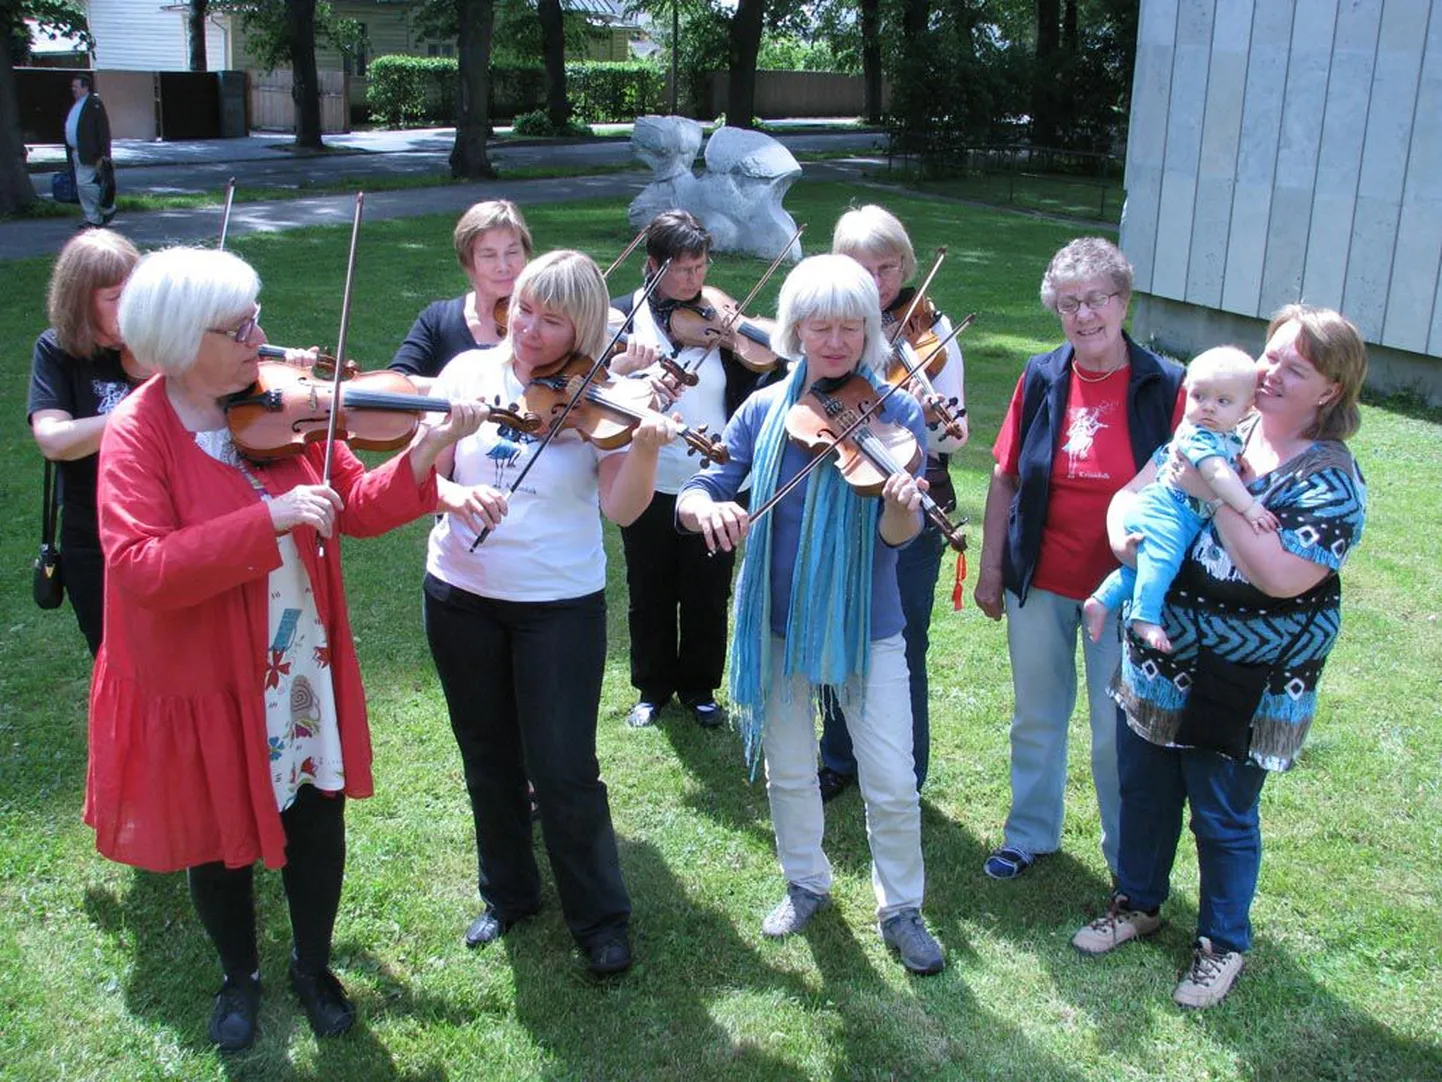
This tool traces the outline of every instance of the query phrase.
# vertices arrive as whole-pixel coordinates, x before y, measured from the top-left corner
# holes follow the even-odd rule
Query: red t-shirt
[[[1130,369],[1129,364],[1098,381],[1071,378],[1061,436],[1052,466],[1047,513],[1031,586],[1077,600],[1085,600],[1117,564],[1106,537],[1106,514],[1112,496],[1138,473],[1130,444],[1126,399]],[[1020,433],[1023,381],[1020,377],[993,450],[993,457],[1005,472],[1014,476],[1019,473]],[[1181,388],[1173,415],[1172,428],[1181,420],[1185,406],[1185,388]]]

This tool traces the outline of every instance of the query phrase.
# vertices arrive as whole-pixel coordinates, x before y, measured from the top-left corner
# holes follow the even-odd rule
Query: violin
[[[249,460],[260,465],[303,453],[309,444],[326,440],[333,398],[333,383],[308,369],[282,363],[262,361],[255,385],[230,397],[224,406],[234,446]],[[414,437],[422,412],[449,412],[450,401],[418,394],[408,377],[396,371],[384,369],[357,374],[343,384],[335,437],[361,450],[391,450],[405,445]],[[489,406],[487,420],[533,434],[544,425],[539,416],[496,404]]]
[[[497,329],[498,334],[502,339],[508,334],[508,319],[510,299],[509,295],[497,299],[492,309],[492,317]]]
[[[585,439],[603,449],[613,449],[628,444],[639,424],[660,414],[654,407],[651,385],[647,380],[614,379],[603,371],[594,378],[569,414],[564,417],[563,428],[573,428]],[[540,417],[556,418],[575,393],[576,387],[593,365],[593,361],[581,353],[572,353],[557,362],[535,372],[523,393],[521,408]],[[681,424],[679,434],[688,446],[688,454],[697,453],[706,461],[723,464],[730,458],[725,445],[716,437],[708,434],[704,424],[694,428]]]
[[[319,352],[310,362],[301,367],[309,370],[315,378],[325,380],[334,379],[336,358],[324,352]],[[258,356],[289,364],[286,359],[291,348],[266,343],[258,348]],[[360,372],[359,365],[353,360],[347,359],[342,366],[341,378],[348,381]]]
[[[730,349],[742,365],[753,372],[764,373],[774,370],[780,359],[772,347],[772,335],[775,330],[775,321],[759,317],[742,317],[737,302],[717,287],[706,285],[695,301],[683,302],[671,311],[666,329],[671,341],[679,346],[709,349],[718,344]]]
[[[916,383],[926,425],[931,428],[941,425],[954,440],[964,441],[969,433],[960,420],[966,409],[957,407],[956,401],[942,398],[930,380],[940,374],[948,359],[946,344],[937,335],[935,329],[942,315],[930,299],[924,295],[918,298],[912,289],[901,290],[893,304],[883,312],[884,329],[891,344],[886,373],[887,382],[896,385]]]
[[[789,438],[817,456],[835,449],[837,466],[846,482],[862,496],[879,496],[887,480],[899,472],[913,473],[922,460],[923,450],[906,426],[881,420],[877,415],[879,394],[864,377],[854,374],[836,379],[818,379],[788,412],[784,422]],[[963,552],[967,542],[961,526],[952,524],[941,507],[927,493],[921,493],[921,508],[926,517],[935,524],[954,551]]]

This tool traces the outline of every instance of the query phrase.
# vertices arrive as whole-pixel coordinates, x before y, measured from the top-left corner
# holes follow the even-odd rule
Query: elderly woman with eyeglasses
[[[1132,268],[1119,248],[1102,238],[1078,238],[1052,258],[1041,283],[1041,302],[1059,317],[1067,342],[1051,352],[1030,357],[1019,379],[992,453],[996,463],[986,500],[982,560],[974,599],[988,618],[1006,617],[1015,702],[1010,734],[1012,801],[1001,844],[986,859],[983,870],[994,879],[1012,879],[1024,873],[1037,858],[1060,848],[1066,774],[1067,731],[1077,694],[1076,648],[1084,600],[1117,564],[1109,544],[1105,519],[1112,496],[1132,479],[1177,426],[1185,400],[1181,367],[1137,345],[1123,330],[1133,282]],[[1082,635],[1092,739],[1091,764],[1101,819],[1103,856],[1114,875],[1117,867],[1119,797],[1116,752],[1117,708],[1107,690],[1120,662],[1120,631],[1115,612],[1099,642]]]
[[[259,465],[241,458],[227,428],[225,399],[255,382],[264,333],[258,324],[258,277],[242,259],[223,251],[172,248],[141,259],[120,297],[119,332],[142,366],[159,372],[114,409],[101,441],[98,482],[99,534],[105,561],[104,633],[92,683],[85,821],[95,829],[98,851],[113,860],[160,873],[186,869],[194,906],[220,957],[224,978],[211,1018],[208,1036],[224,1050],[244,1049],[254,1040],[260,990],[252,876],[255,861],[281,868],[293,929],[289,979],[317,1036],[343,1034],[354,1022],[354,1008],[328,965],[345,861],[344,801],[373,792],[366,709],[341,577],[339,533],[375,535],[435,509],[435,462],[441,451],[476,428],[487,411],[478,403],[461,403],[389,462],[369,472],[342,443],[335,446],[330,482],[323,480],[324,447],[316,443],[299,455]]]

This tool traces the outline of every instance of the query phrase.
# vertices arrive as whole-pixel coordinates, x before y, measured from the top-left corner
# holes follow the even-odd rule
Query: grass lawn
[[[630,731],[624,582],[617,533],[609,531],[611,644],[598,744],[634,907],[635,971],[601,987],[584,978],[548,885],[545,912],[487,950],[467,952],[460,934],[477,908],[473,838],[458,760],[418,617],[426,525],[345,545],[346,575],[374,734],[378,796],[349,807],[349,866],[334,959],[363,1020],[346,1040],[316,1043],[283,979],[289,929],[277,875],[259,876],[264,1000],[257,1048],[227,1060],[204,1037],[217,968],[179,875],[153,876],[100,860],[81,820],[89,659],[69,611],[40,613],[27,598],[42,470],[22,418],[31,341],[42,328],[46,261],[5,263],[0,322],[13,360],[0,371],[1,456],[15,471],[0,497],[5,622],[0,657],[0,1075],[6,1079],[314,1078],[371,1079],[1217,1079],[1442,1080],[1442,686],[1442,578],[1432,541],[1442,532],[1439,418],[1369,405],[1354,447],[1371,481],[1367,538],[1346,571],[1346,631],[1329,664],[1312,743],[1298,768],[1269,782],[1262,798],[1266,850],[1248,970],[1228,1002],[1201,1015],[1178,1012],[1168,998],[1196,926],[1196,856],[1184,837],[1162,933],[1105,959],[1083,959],[1068,945],[1071,932],[1103,904],[1108,885],[1087,765],[1085,723],[1076,718],[1063,849],[1014,884],[986,880],[980,862],[999,836],[1009,797],[1006,738],[1011,696],[1004,632],[971,605],[953,614],[944,570],[932,632],[933,760],[923,803],[929,922],[949,953],[944,975],[914,980],[889,957],[875,934],[863,812],[854,789],[828,807],[826,848],[836,868],[835,902],[802,938],[777,944],[760,936],[759,921],[781,894],[763,785],[747,782],[737,739],[701,729],[672,707],[655,730]],[[897,195],[888,201],[924,247],[949,245],[936,299],[951,315],[979,314],[964,340],[973,441],[954,466],[963,511],[979,522],[995,433],[1024,358],[1061,340],[1036,296],[1045,261],[1073,233],[1054,221]],[[462,286],[450,252],[450,218],[367,223],[360,242],[351,347],[366,368],[385,364],[421,306]],[[239,238],[234,247],[259,268],[271,340],[298,345],[335,339],[347,232],[313,229]],[[580,246],[606,265],[632,236],[619,201],[540,206],[526,211],[539,247]],[[845,185],[798,183],[787,202],[817,251],[854,191]],[[711,280],[741,297],[762,265],[721,256]],[[638,256],[615,275],[617,290],[637,281]],[[779,275],[754,311],[771,311]]]

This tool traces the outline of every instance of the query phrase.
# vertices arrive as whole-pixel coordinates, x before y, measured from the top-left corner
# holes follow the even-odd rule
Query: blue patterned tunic
[[[1317,685],[1340,626],[1341,587],[1335,572],[1300,597],[1280,599],[1262,593],[1238,573],[1209,522],[1197,537],[1167,597],[1162,621],[1174,653],[1154,652],[1129,634],[1114,692],[1134,732],[1156,745],[1172,746],[1192,681],[1199,641],[1225,660],[1241,663],[1274,662],[1269,682],[1253,719],[1250,760],[1267,770],[1289,769],[1304,742],[1313,719]],[[1357,463],[1343,443],[1322,440],[1247,486],[1280,521],[1279,537],[1284,550],[1337,572],[1362,536],[1365,517],[1366,486]]]

